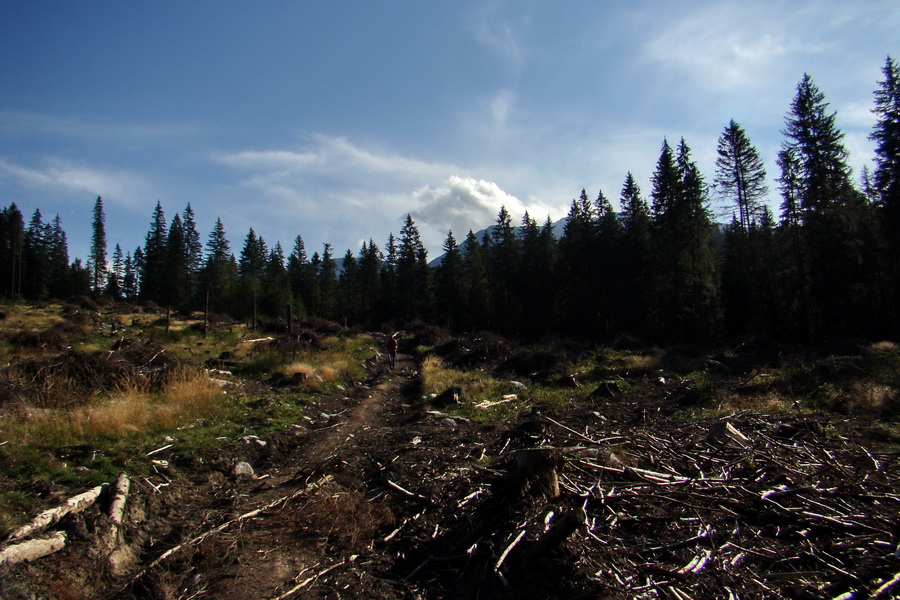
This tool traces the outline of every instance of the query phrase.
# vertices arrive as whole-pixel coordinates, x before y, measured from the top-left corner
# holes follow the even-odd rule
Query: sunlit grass
[[[16,444],[31,443],[43,446],[50,444],[65,446],[114,439],[141,434],[172,430],[196,419],[213,415],[220,409],[224,399],[224,392],[201,371],[184,369],[172,376],[162,393],[152,394],[139,382],[126,383],[107,398],[99,397],[87,405],[70,408],[48,409],[27,409],[25,419],[5,420],[0,426],[0,439],[15,440]]]

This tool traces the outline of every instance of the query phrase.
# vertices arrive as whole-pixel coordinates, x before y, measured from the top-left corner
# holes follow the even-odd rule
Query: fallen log
[[[110,524],[105,533],[103,539],[103,543],[107,548],[112,549],[116,547],[121,541],[121,529],[126,501],[129,493],[130,485],[130,480],[126,473],[122,472],[118,477],[112,489],[113,497],[109,510]]]
[[[27,524],[12,532],[7,538],[6,542],[11,542],[25,538],[41,532],[60,521],[67,514],[80,512],[93,504],[109,485],[102,484],[86,492],[68,499],[63,505],[44,511]]]
[[[23,562],[29,562],[61,550],[66,544],[66,534],[60,531],[52,533],[48,538],[41,538],[33,539],[17,544],[12,545],[4,549],[0,554],[0,568],[9,566]]]

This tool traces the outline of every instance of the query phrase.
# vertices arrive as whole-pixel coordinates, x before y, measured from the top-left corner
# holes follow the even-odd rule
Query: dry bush
[[[308,518],[298,521],[302,523],[313,523],[315,528],[311,533],[340,539],[352,547],[358,548],[368,545],[383,528],[394,524],[395,518],[389,507],[369,500],[362,493],[355,491],[335,491],[334,489],[324,488],[302,508],[302,514]]]

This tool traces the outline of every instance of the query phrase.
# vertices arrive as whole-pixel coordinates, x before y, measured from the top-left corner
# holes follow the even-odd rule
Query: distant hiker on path
[[[398,346],[398,332],[392,335],[389,339],[387,343],[390,369],[392,370],[395,368],[396,360],[396,353]]]

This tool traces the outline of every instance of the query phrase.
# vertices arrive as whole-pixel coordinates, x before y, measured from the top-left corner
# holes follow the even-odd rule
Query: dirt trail
[[[389,508],[371,504],[369,499],[365,459],[372,447],[391,437],[384,434],[392,419],[409,410],[402,393],[415,375],[414,364],[409,358],[401,357],[394,372],[383,372],[371,386],[361,385],[350,394],[317,405],[317,410],[328,425],[315,426],[306,436],[274,440],[274,450],[262,461],[267,469],[259,479],[240,482],[225,494],[213,484],[195,489],[189,494],[193,504],[183,506],[184,527],[193,537],[202,533],[190,520],[193,515],[221,512],[219,506],[227,498],[228,510],[217,519],[204,519],[210,526],[288,498],[276,506],[208,538],[160,564],[116,597],[140,596],[146,591],[171,595],[173,587],[177,597],[197,596],[227,599],[276,598],[303,583],[292,595],[311,592],[318,573],[349,562],[328,551],[370,542],[371,534],[394,519]],[[168,523],[174,529],[180,529],[181,523]]]

